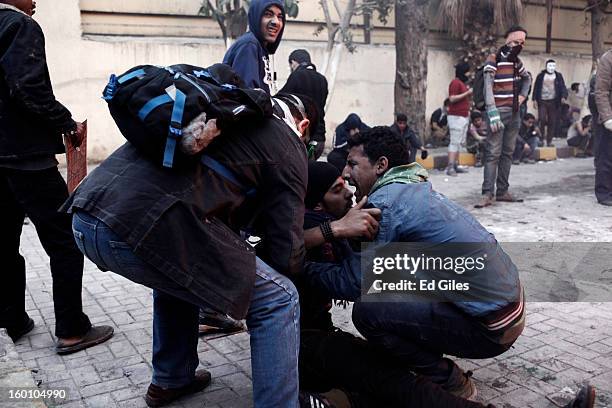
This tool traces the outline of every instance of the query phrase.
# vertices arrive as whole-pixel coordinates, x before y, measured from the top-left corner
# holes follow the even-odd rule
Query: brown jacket
[[[612,48],[600,58],[598,65],[598,70],[596,78],[595,93],[595,98],[600,122],[600,124],[612,119]]]

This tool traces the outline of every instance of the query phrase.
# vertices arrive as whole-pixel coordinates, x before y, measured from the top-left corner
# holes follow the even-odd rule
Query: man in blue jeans
[[[442,356],[446,354],[467,358],[490,358],[501,354],[509,348],[522,332],[524,325],[524,303],[517,269],[492,235],[467,211],[433,190],[427,179],[427,172],[417,164],[407,165],[409,158],[403,146],[403,141],[387,127],[376,127],[350,140],[347,165],[343,172],[356,188],[356,197],[359,201],[367,194],[369,206],[382,210],[378,233],[370,247],[358,254],[354,254],[338,264],[312,263],[307,266],[306,273],[314,286],[335,299],[358,300],[362,293],[362,261],[368,262],[373,253],[393,243],[430,243],[429,247],[441,250],[455,249],[454,258],[467,257],[468,253],[456,253],[458,245],[466,243],[487,256],[486,268],[474,272],[472,279],[479,287],[469,302],[449,300],[441,301],[429,299],[420,301],[405,297],[391,303],[387,299],[356,302],[353,311],[353,321],[356,327],[369,342],[387,350],[417,373],[426,376],[452,394],[465,398],[474,398],[476,389],[468,374],[464,372],[451,360]]]
[[[296,407],[298,402],[299,303],[297,291],[287,276],[295,275],[302,270],[304,247],[302,230],[307,171],[307,159],[303,136],[307,137],[311,119],[317,124],[316,110],[311,103],[290,96],[275,98],[275,116],[240,131],[227,130],[221,138],[216,139],[197,164],[171,170],[160,168],[128,143],[118,149],[83,181],[66,206],[73,214],[73,230],[79,248],[103,270],[111,270],[135,282],[154,289],[153,378],[145,399],[150,407],[162,406],[183,395],[202,390],[210,381],[210,372],[197,370],[198,313],[199,307],[208,307],[237,319],[247,318],[251,339],[254,402],[256,407]],[[237,233],[249,227],[263,240],[256,253]],[[219,133],[212,119],[204,127],[205,139],[212,139]]]

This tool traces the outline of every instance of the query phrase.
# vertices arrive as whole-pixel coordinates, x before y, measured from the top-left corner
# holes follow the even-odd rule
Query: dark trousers
[[[546,141],[547,145],[550,145],[554,136],[558,135],[558,130],[562,120],[561,116],[560,107],[557,101],[553,100],[554,101],[542,101],[538,103],[538,113],[540,125],[540,128]]]
[[[597,124],[594,128],[596,141],[595,156],[596,177],[595,178],[595,192],[598,202],[611,201],[612,199],[612,132],[608,130],[601,124]]]
[[[436,407],[447,408],[456,407],[477,408],[483,405],[456,397],[443,390],[437,385],[421,377],[416,377],[404,363],[400,362],[384,350],[378,348],[361,339],[339,330],[334,332],[313,330],[303,330],[301,334],[300,360],[299,365],[301,389],[309,391],[326,392],[333,388],[341,389],[348,395],[353,408],[401,407],[428,408]]]
[[[512,344],[500,344],[492,339],[479,321],[466,315],[452,304],[436,302],[391,302],[387,303],[371,302],[359,302],[354,305],[352,318],[356,328],[368,341],[389,351],[397,359],[413,369],[417,373],[429,376],[437,382],[446,378],[449,373],[442,371],[449,368],[442,356],[445,354],[462,358],[482,359],[495,357],[505,352]]]
[[[49,257],[53,284],[53,297],[56,322],[55,335],[63,338],[83,335],[90,329],[91,324],[87,316],[83,313],[81,296],[83,269],[83,256],[76,246],[71,229],[71,217],[67,214],[58,212],[58,209],[68,197],[67,187],[57,168],[53,167],[48,169],[35,171],[25,171],[0,168],[0,250],[0,258],[3,264],[3,284],[0,290],[0,327],[21,327],[29,318],[25,309],[26,272],[24,259],[19,252],[22,227],[26,213],[34,224],[43,247]]]

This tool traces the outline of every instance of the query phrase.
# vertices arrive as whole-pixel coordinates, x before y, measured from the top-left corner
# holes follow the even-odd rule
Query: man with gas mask
[[[486,147],[486,157],[484,165],[484,176],[481,201],[474,207],[481,208],[492,205],[494,193],[498,202],[518,202],[522,201],[509,193],[509,176],[516,139],[520,125],[519,107],[527,98],[532,78],[518,57],[524,46],[527,34],[526,30],[519,26],[513,26],[505,33],[505,43],[496,54],[492,54],[487,58],[484,68],[484,88],[486,111],[485,118],[489,128]]]
[[[561,119],[561,105],[567,103],[568,92],[562,74],[556,71],[556,64],[555,60],[549,59],[546,63],[546,69],[541,72],[536,78],[533,97],[534,101],[534,108],[538,110],[539,121],[542,132],[546,129],[545,138],[547,146],[552,146],[552,138],[557,135]]]

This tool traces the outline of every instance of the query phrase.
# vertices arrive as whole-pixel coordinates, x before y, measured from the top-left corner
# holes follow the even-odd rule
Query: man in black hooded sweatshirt
[[[311,143],[316,141],[314,160],[317,160],[323,152],[325,145],[325,140],[326,130],[324,117],[325,115],[325,107],[328,95],[328,83],[326,79],[322,74],[318,73],[314,64],[312,64],[310,55],[305,49],[297,49],[292,52],[289,57],[289,62],[291,73],[285,85],[281,90],[281,93],[297,94],[309,96],[315,102],[320,114],[316,134],[311,135]]]
[[[230,65],[234,71],[242,78],[247,87],[264,89],[268,94],[276,92],[276,73],[270,63],[270,56],[275,53],[281,41],[284,29],[285,19],[284,2],[280,0],[252,0],[250,4],[248,15],[249,25],[249,31],[240,37],[230,48],[224,56],[223,63]]]

